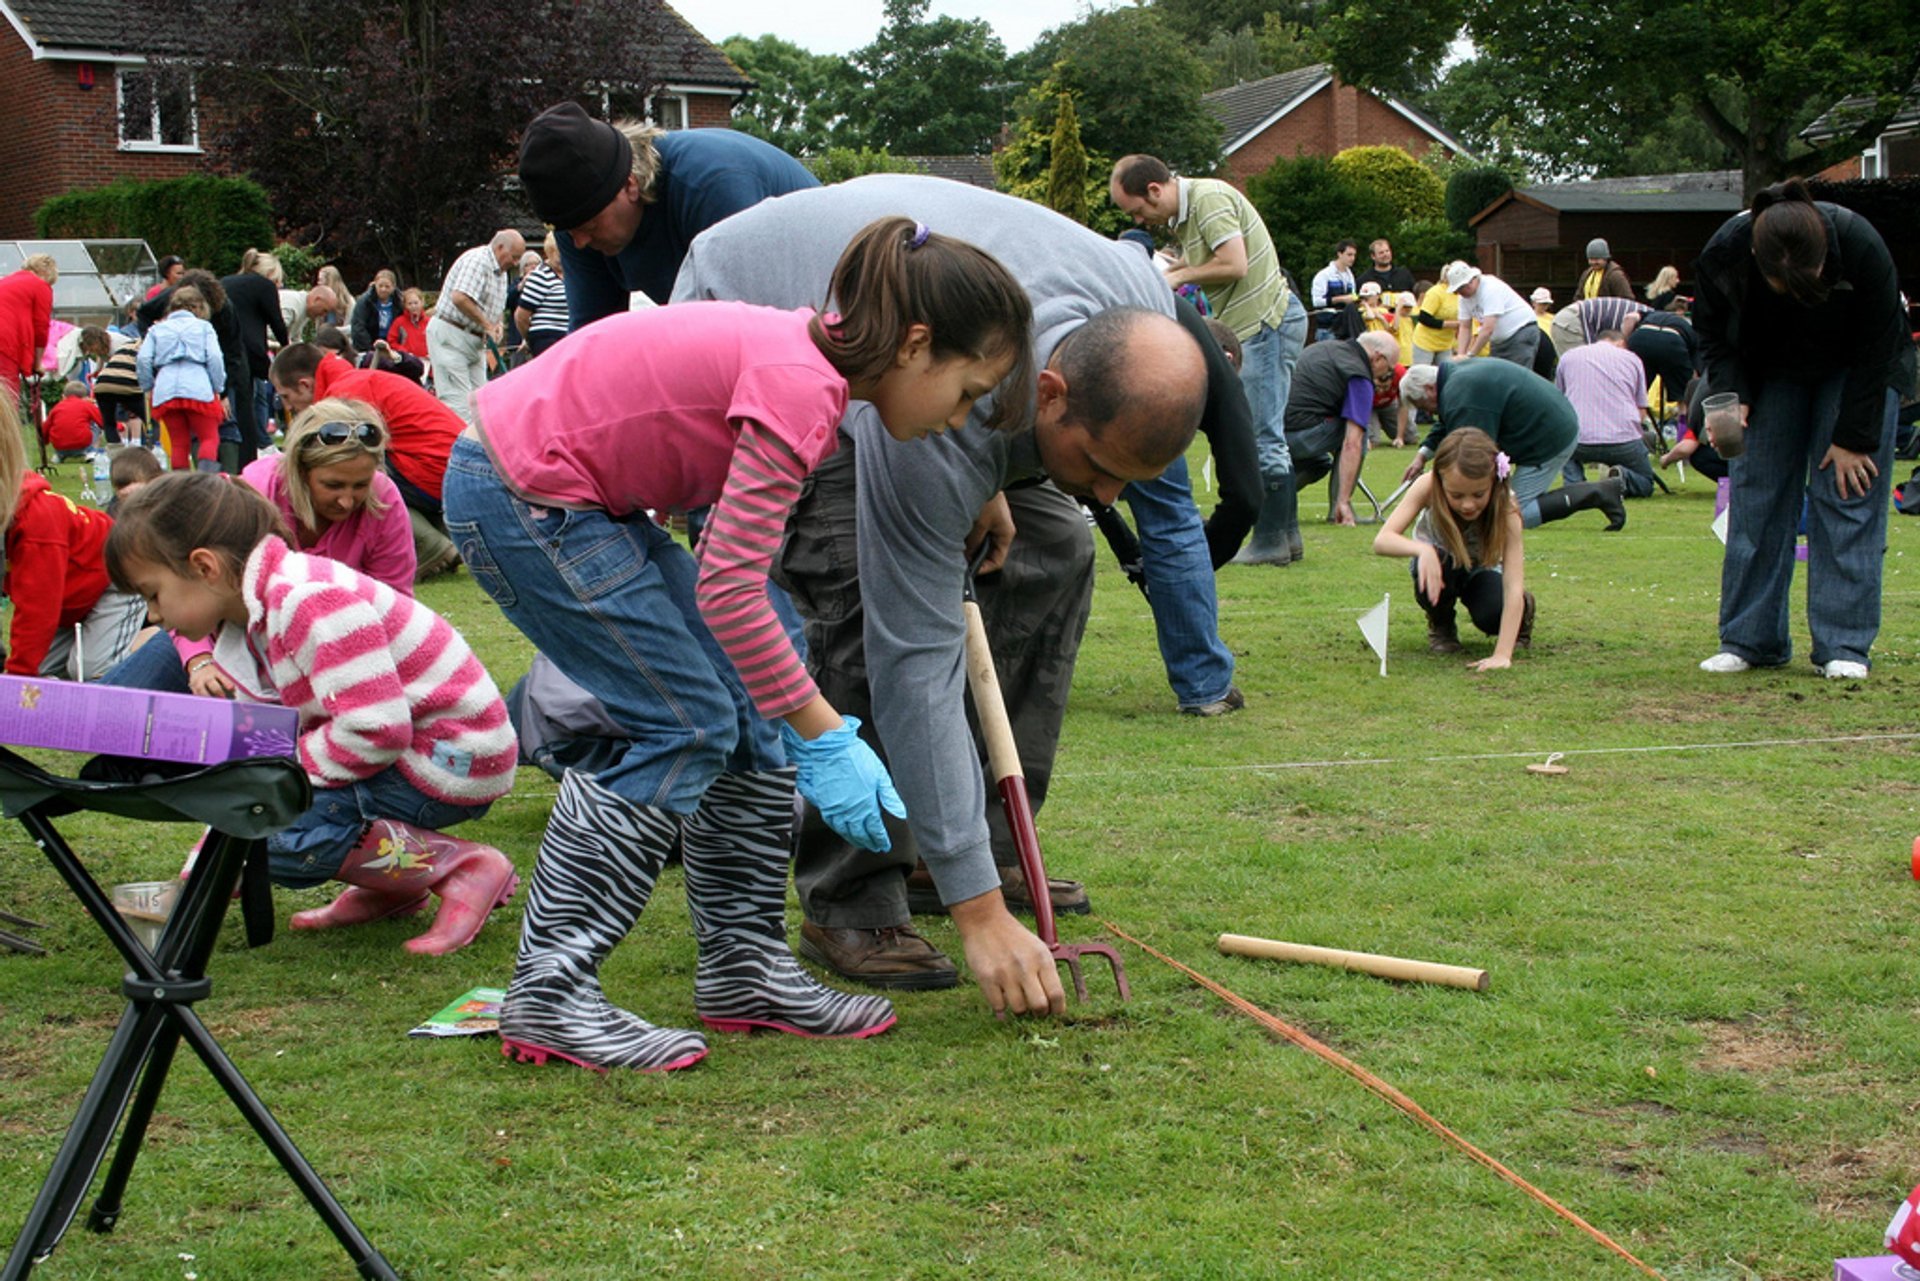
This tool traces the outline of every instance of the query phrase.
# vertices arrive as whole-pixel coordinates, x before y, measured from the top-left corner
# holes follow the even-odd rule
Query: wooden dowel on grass
[[[1344,968],[1384,978],[1432,983],[1480,991],[1488,990],[1489,980],[1486,970],[1232,934],[1222,934],[1217,941],[1221,953]]]

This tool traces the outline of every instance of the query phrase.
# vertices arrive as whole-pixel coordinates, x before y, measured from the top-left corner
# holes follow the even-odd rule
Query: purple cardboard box
[[[0,676],[0,743],[207,765],[253,757],[294,755],[298,729],[297,711],[273,705],[27,677]]]
[[[1834,1271],[1835,1281],[1894,1281],[1902,1275],[1895,1270],[1899,1262],[1895,1255],[1842,1259],[1835,1260]]]

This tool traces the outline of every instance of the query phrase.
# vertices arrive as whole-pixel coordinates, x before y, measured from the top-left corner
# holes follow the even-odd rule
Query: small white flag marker
[[[1723,545],[1727,543],[1730,508],[1721,510],[1709,527]]]
[[[1383,595],[1382,601],[1359,617],[1358,625],[1365,639],[1380,660],[1380,674],[1383,678],[1387,674],[1386,665],[1388,625],[1390,594]]]

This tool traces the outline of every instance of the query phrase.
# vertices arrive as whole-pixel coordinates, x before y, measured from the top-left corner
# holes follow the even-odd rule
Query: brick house
[[[193,94],[156,95],[146,55],[168,53],[161,36],[144,25],[133,0],[0,0],[0,79],[9,89],[0,102],[0,169],[9,179],[0,189],[0,238],[33,236],[32,213],[49,197],[123,178],[164,179],[205,171],[213,165],[200,143],[200,103]],[[673,69],[671,77],[641,108],[663,128],[729,126],[733,103],[752,82],[669,6],[661,5],[665,47],[659,65]]]
[[[1817,175],[1820,180],[1836,182],[1858,179],[1879,179],[1920,176],[1920,83],[1916,83],[1908,92],[1899,109],[1881,133],[1860,154],[1832,165]],[[1876,106],[1871,98],[1847,98],[1838,103],[1807,126],[1799,136],[1812,145],[1829,143],[1853,127]]]
[[[1380,96],[1341,82],[1325,63],[1210,92],[1202,100],[1221,118],[1225,136],[1223,178],[1244,191],[1247,180],[1269,168],[1276,160],[1305,154],[1331,156],[1352,146],[1392,144],[1420,157],[1437,144],[1447,156],[1467,154],[1465,146],[1425,114],[1395,98]]]

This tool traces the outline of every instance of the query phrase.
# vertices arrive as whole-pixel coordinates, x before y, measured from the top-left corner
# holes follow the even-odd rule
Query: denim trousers
[[[752,772],[781,768],[786,762],[775,729],[758,716],[737,673],[699,615],[695,599],[696,561],[670,534],[643,516],[619,521],[603,511],[536,506],[513,495],[476,439],[458,439],[449,460],[443,494],[447,529],[475,580],[517,627],[571,679],[594,696],[629,737],[626,752],[596,781],[635,804],[690,814],[711,782],[723,771]]]
[[[1883,562],[1892,475],[1897,394],[1886,391],[1879,450],[1872,456],[1880,471],[1864,497],[1840,498],[1833,468],[1817,467],[1831,443],[1846,379],[1844,370],[1814,379],[1772,378],[1762,385],[1751,407],[1744,454],[1728,461],[1731,486],[1719,626],[1721,648],[1757,666],[1781,665],[1791,660],[1789,601],[1795,562],[1795,541],[1804,499],[1807,537],[1807,619],[1815,665],[1841,660],[1866,664],[1880,625]]]
[[[289,888],[306,888],[331,880],[377,818],[398,821],[435,832],[487,813],[491,803],[464,804],[439,800],[420,791],[391,765],[368,778],[340,787],[314,787],[312,805],[284,829],[267,837],[269,872],[273,883]],[[175,694],[191,694],[187,674],[169,634],[159,633],[107,672],[101,683]],[[198,767],[180,765],[182,771]]]
[[[1562,474],[1563,483],[1571,485],[1586,482],[1584,467],[1588,463],[1619,466],[1622,470],[1625,497],[1647,498],[1654,492],[1655,482],[1651,456],[1643,442],[1637,441],[1601,444],[1582,443],[1577,445]]]
[[[1291,293],[1279,328],[1263,324],[1257,334],[1242,343],[1241,379],[1253,420],[1256,448],[1263,482],[1266,489],[1276,488],[1284,481],[1290,483],[1293,466],[1284,431],[1284,415],[1296,362],[1304,348],[1308,321],[1297,295]]]
[[[1555,480],[1561,477],[1577,446],[1576,438],[1568,441],[1564,449],[1552,457],[1535,462],[1514,461],[1509,480],[1509,488],[1515,503],[1521,507],[1524,527],[1533,529],[1541,523],[1537,499],[1551,488]]]
[[[1225,698],[1234,676],[1234,658],[1219,636],[1215,577],[1200,515],[1193,499],[1185,457],[1176,459],[1158,479],[1128,484],[1122,492],[1132,514],[1143,551],[1142,564],[1159,647],[1170,685],[1181,708],[1201,706]]]

